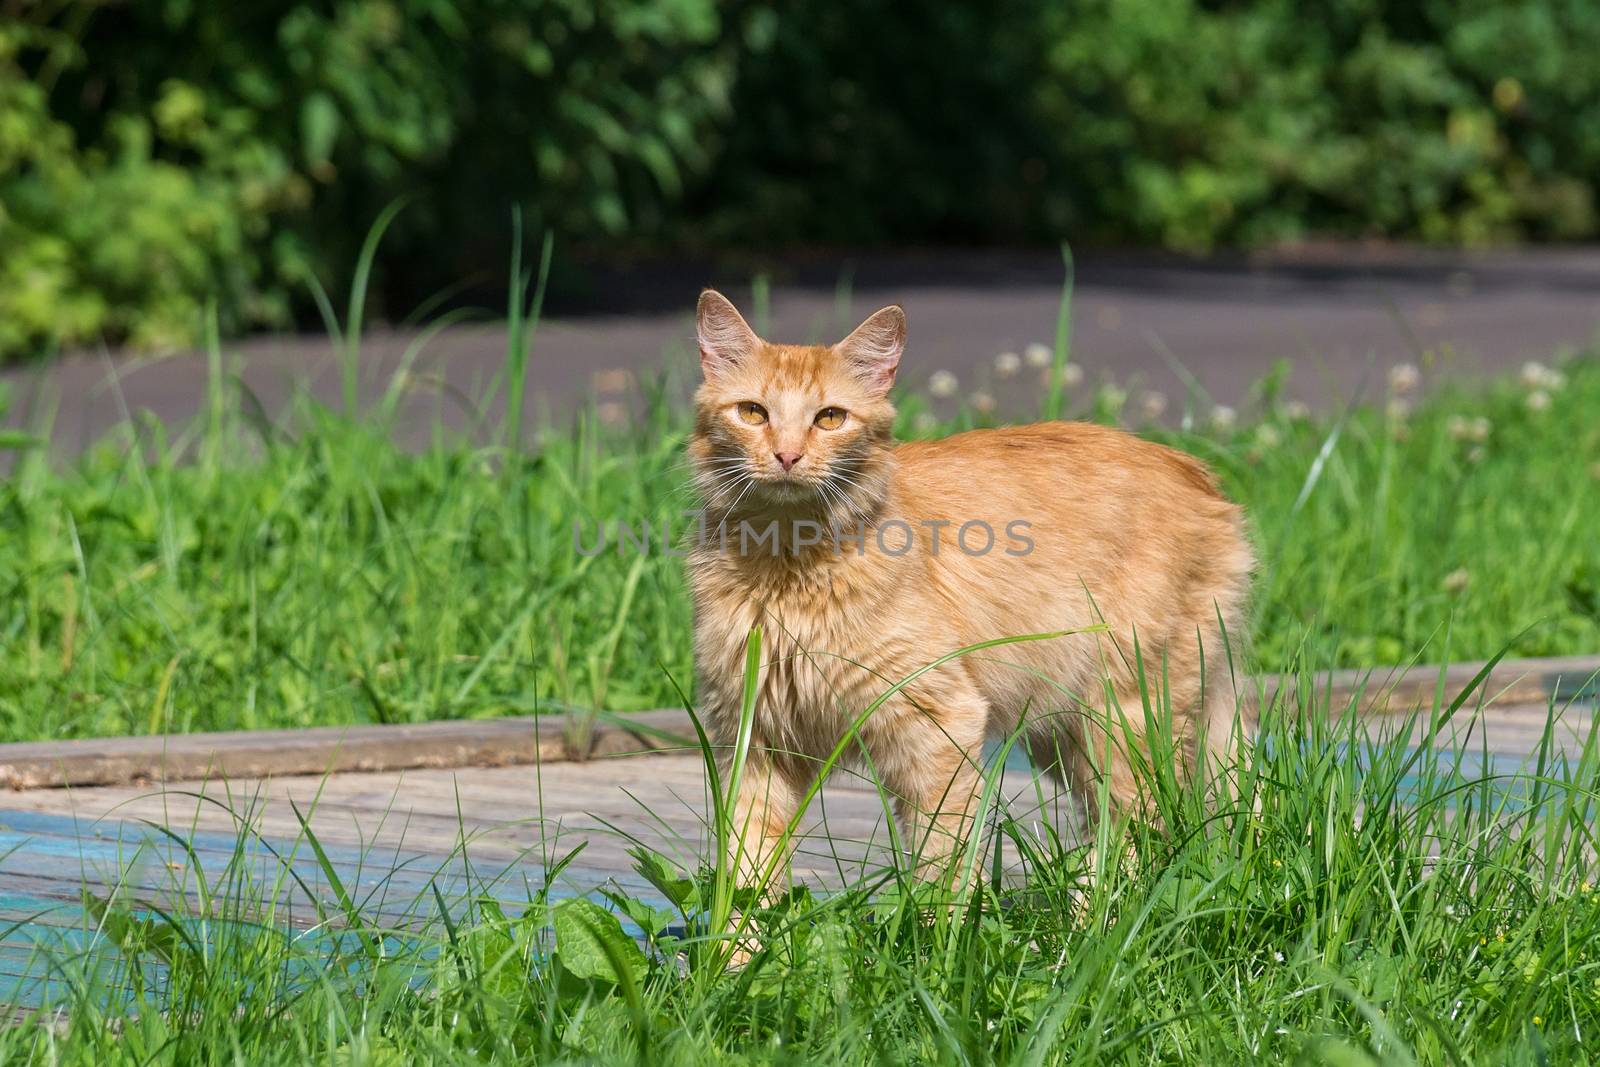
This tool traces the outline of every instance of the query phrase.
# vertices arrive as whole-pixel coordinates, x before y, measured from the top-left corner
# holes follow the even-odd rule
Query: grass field
[[[1289,1062],[1331,1064],[1587,1063],[1600,1033],[1600,895],[1594,891],[1600,736],[1591,732],[1581,753],[1558,757],[1543,749],[1520,768],[1478,766],[1465,739],[1480,693],[1469,690],[1372,739],[1353,715],[1332,718],[1316,697],[1270,706],[1235,772],[1239,795],[1211,803],[1163,773],[1144,778],[1166,832],[1105,830],[1101,841],[1078,844],[1041,829],[1034,816],[984,802],[994,852],[957,857],[954,895],[894,872],[869,873],[839,893],[790,892],[766,907],[733,890],[726,866],[684,872],[654,854],[639,853],[639,870],[657,889],[557,901],[536,883],[519,904],[503,906],[486,892],[457,908],[425,888],[405,916],[380,919],[339,890],[311,934],[293,939],[272,928],[287,867],[260,865],[247,833],[225,871],[212,871],[189,916],[89,897],[86,931],[101,948],[96,964],[70,952],[56,958],[54,1011],[0,1031],[0,1061],[45,1064],[178,1064],[669,1063],[1108,1064]],[[744,906],[762,946],[741,970],[727,971],[729,907]],[[1025,883],[980,876],[1022,862]],[[1412,726],[1440,747],[1412,747]]]
[[[380,403],[355,411],[359,334],[338,337],[347,358],[347,409],[335,411],[304,398],[273,425],[253,415],[216,350],[211,404],[190,427],[167,428],[136,418],[84,456],[66,463],[11,434],[14,471],[0,486],[0,737],[22,739],[492,716],[577,707],[628,710],[673,704],[692,685],[689,614],[679,560],[660,553],[583,555],[575,548],[574,523],[590,546],[601,523],[687,532],[686,409],[646,388],[632,419],[617,426],[594,416],[524,435],[515,409],[471,435],[438,431],[427,448],[406,450],[393,442],[413,376],[397,375]],[[1247,509],[1262,562],[1254,615],[1255,649],[1267,669],[1308,660],[1342,667],[1486,657],[1509,641],[1513,655],[1600,650],[1600,363],[1581,358],[1518,381],[1436,388],[1412,410],[1376,383],[1376,404],[1310,417],[1277,400],[1283,381],[1264,382],[1254,404],[1232,422],[1207,408],[1183,413],[1188,429],[1144,429],[1210,461]],[[1067,389],[1063,345],[1043,409],[1139,425],[1136,407],[1110,387]],[[937,435],[987,420],[970,406],[911,392],[902,400],[905,435]],[[512,319],[504,380],[517,395],[528,358],[523,323]]]

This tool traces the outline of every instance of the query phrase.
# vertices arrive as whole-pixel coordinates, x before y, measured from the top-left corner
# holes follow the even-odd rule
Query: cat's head
[[[731,303],[718,292],[706,290],[698,303],[697,334],[704,380],[696,395],[697,433],[690,449],[697,466],[697,481],[708,506],[727,508],[737,503],[749,510],[786,507],[862,513],[882,491],[895,411],[888,397],[904,347],[907,323],[902,308],[890,305],[872,314],[844,340],[832,346],[773,345],[759,338]]]

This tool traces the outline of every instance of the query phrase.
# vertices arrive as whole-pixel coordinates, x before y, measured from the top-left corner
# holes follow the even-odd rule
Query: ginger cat
[[[739,717],[747,635],[759,623],[764,634],[752,744],[735,806],[736,868],[747,882],[773,867],[782,836],[818,766],[866,707],[893,684],[955,649],[1000,637],[1062,631],[1078,633],[1000,646],[953,659],[900,691],[867,719],[850,754],[864,752],[894,800],[903,841],[919,849],[926,875],[966,836],[981,782],[981,745],[1025,722],[1027,749],[1080,796],[1102,779],[1116,808],[1137,816],[1140,805],[1121,726],[1106,732],[1107,686],[1137,733],[1145,719],[1135,667],[1135,635],[1152,693],[1166,680],[1184,773],[1226,744],[1239,707],[1229,646],[1241,648],[1252,558],[1239,509],[1223,497],[1208,467],[1188,455],[1107,427],[1066,422],[970,431],[937,441],[895,444],[890,393],[906,340],[906,318],[899,306],[883,307],[834,347],[763,342],[724,296],[708,289],[699,300],[697,330],[704,378],[689,453],[705,511],[701,538],[688,554],[701,704],[723,752],[731,751]]]

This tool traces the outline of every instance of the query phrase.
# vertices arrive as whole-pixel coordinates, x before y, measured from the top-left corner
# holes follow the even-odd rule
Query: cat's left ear
[[[891,305],[874,312],[846,338],[834,347],[834,351],[870,386],[885,393],[892,386],[905,345],[907,327],[905,312],[897,305]]]

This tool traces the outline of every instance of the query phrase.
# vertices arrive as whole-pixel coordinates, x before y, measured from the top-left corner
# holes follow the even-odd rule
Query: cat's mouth
[[[810,476],[792,473],[763,473],[754,477],[758,490],[769,497],[792,501],[817,496],[819,492],[815,478]]]

